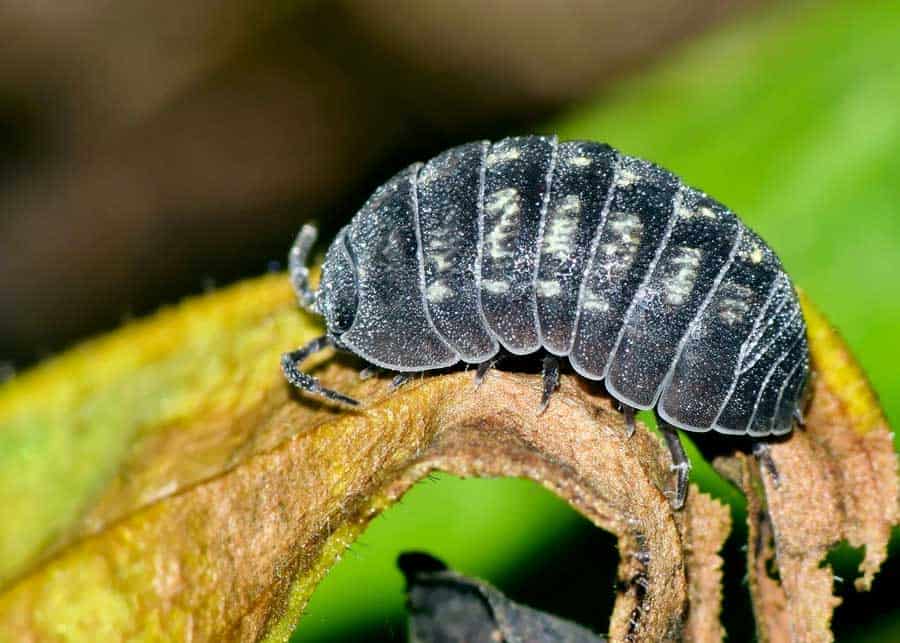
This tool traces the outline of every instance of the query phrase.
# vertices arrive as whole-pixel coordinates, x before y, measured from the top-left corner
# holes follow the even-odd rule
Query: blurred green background
[[[896,2],[715,2],[711,0],[543,3],[450,1],[418,3],[202,0],[148,2],[86,2],[55,9],[43,3],[0,7],[0,269],[0,361],[8,374],[76,340],[191,293],[276,267],[301,220],[316,218],[329,234],[344,224],[371,190],[405,164],[465,140],[536,131],[606,141],[626,151],[658,162],[732,207],[776,249],[798,284],[819,304],[856,352],[893,422],[900,418],[900,340],[900,9]],[[402,579],[393,562],[404,549],[426,549],[465,573],[487,579],[519,600],[604,631],[614,596],[615,542],[529,481],[463,480],[438,475],[418,485],[355,543],[314,595],[294,641],[404,640]],[[858,552],[842,547],[832,557],[843,602],[834,617],[838,641],[900,641],[900,561],[890,558],[869,596],[851,592]],[[732,505],[736,528],[726,547],[725,621],[730,641],[753,640],[753,626],[743,574],[743,502],[694,452],[696,482]]]

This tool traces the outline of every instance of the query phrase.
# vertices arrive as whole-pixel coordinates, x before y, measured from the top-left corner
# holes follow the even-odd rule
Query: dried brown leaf
[[[808,324],[814,371],[806,427],[796,431],[786,440],[772,445],[769,451],[774,471],[741,454],[716,461],[717,468],[741,487],[748,499],[749,540],[748,567],[759,636],[762,641],[833,641],[830,625],[833,611],[840,601],[833,594],[833,573],[823,562],[830,548],[842,540],[866,550],[855,589],[867,590],[886,555],[891,528],[898,520],[898,471],[892,436],[875,396],[844,343],[815,308],[804,299],[804,311]]]

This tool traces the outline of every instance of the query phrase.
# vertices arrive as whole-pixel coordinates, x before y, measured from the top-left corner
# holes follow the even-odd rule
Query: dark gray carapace
[[[772,250],[724,206],[654,164],[619,153],[607,145],[586,141],[557,142],[555,137],[531,136],[460,145],[423,164],[414,164],[380,186],[327,250],[319,292],[309,291],[305,259],[316,232],[305,226],[291,254],[291,273],[302,305],[324,315],[328,335],[284,358],[285,373],[298,386],[344,401],[351,401],[297,370],[296,363],[315,349],[331,344],[382,368],[404,372],[444,368],[459,362],[485,364],[502,349],[519,356],[545,350],[545,373],[552,391],[558,374],[554,357],[567,357],[573,369],[585,378],[605,381],[608,391],[628,409],[655,409],[660,419],[677,428],[761,437],[789,433],[808,376],[809,359],[804,320],[792,284]]]

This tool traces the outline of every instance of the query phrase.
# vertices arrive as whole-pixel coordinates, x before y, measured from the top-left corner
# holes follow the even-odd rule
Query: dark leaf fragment
[[[471,579],[449,570],[438,560],[427,554],[415,552],[402,555],[397,562],[407,579],[408,606],[410,613],[409,633],[412,643],[453,643],[457,642],[486,643],[604,643],[606,639],[572,622],[511,601],[495,588],[479,580]]]

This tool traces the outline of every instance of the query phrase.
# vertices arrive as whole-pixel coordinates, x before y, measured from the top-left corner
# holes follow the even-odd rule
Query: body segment
[[[674,219],[674,203],[679,187],[676,177],[647,162],[622,156],[616,167],[608,201],[605,222],[592,249],[593,253],[582,284],[577,315],[574,344],[569,359],[574,369],[586,378],[599,380],[605,377],[627,315],[641,286],[655,265],[658,254],[670,232]]]
[[[483,218],[481,209],[484,187],[484,170],[489,144],[481,142],[453,148],[431,160],[419,171],[417,179],[419,225],[421,233],[425,301],[434,327],[443,339],[467,362],[481,362],[498,353],[498,342],[488,330],[480,307],[480,243]]]
[[[579,295],[594,238],[602,226],[606,211],[605,207],[619,153],[606,145],[588,142],[576,141],[559,144],[539,252],[536,292],[541,345],[557,356],[569,355],[573,343]]]
[[[500,141],[492,146],[485,160],[485,177],[480,293],[482,311],[491,332],[509,352],[516,354],[528,354],[540,349],[535,285],[535,279],[538,257],[537,248],[541,237],[543,220],[549,196],[549,184],[555,162],[557,143],[555,138],[535,137],[521,137]]]

